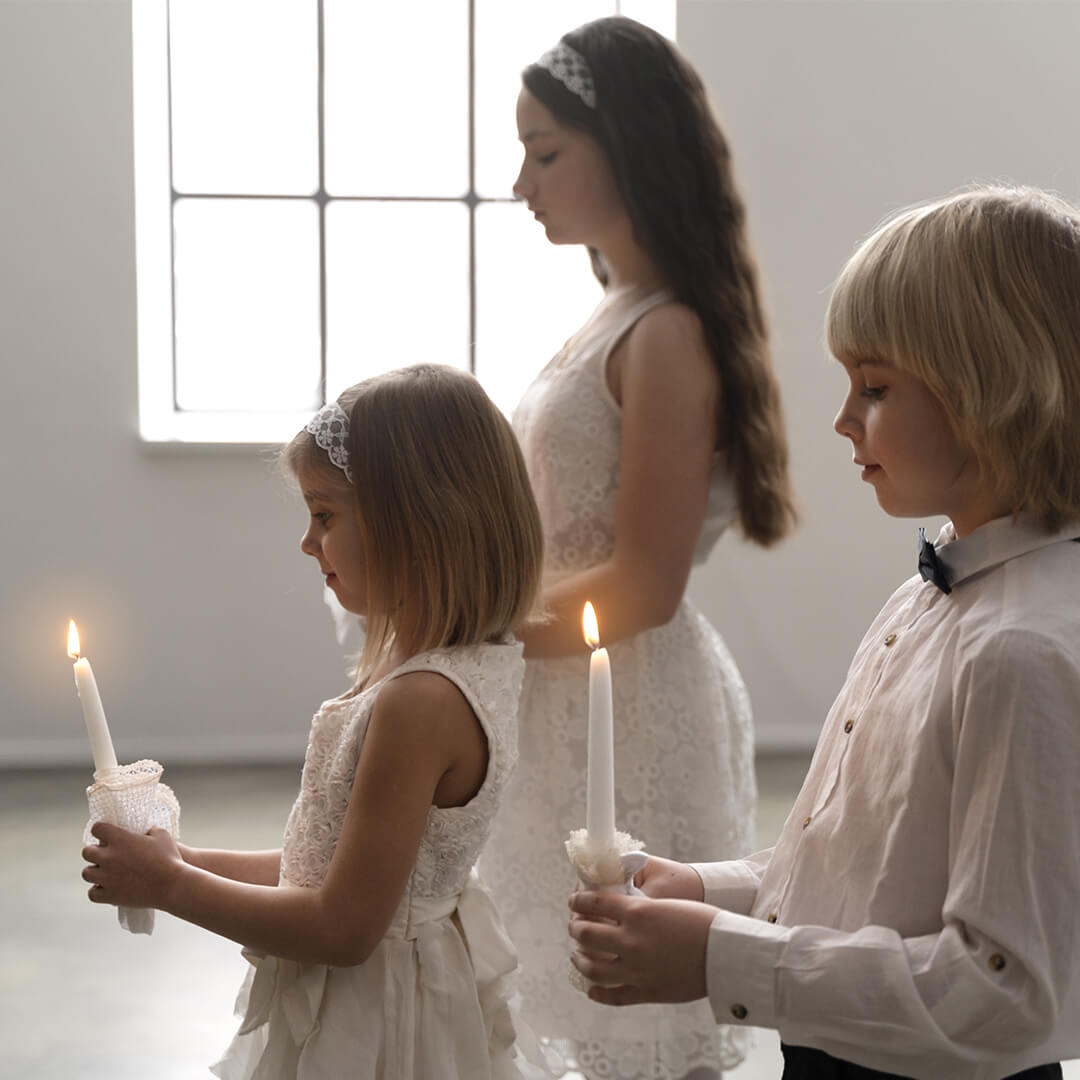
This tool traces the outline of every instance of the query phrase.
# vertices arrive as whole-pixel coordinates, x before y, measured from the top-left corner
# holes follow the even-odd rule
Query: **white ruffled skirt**
[[[212,1073],[224,1080],[334,1080],[346,1077],[368,1080],[520,1080],[538,1075],[519,1050],[508,1001],[518,960],[490,898],[474,872],[461,894],[437,900],[412,900],[365,963],[348,968],[288,961],[244,952],[252,964],[236,1002],[242,1026]]]

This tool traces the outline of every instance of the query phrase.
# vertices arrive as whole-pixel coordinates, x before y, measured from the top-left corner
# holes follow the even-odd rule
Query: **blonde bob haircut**
[[[1028,513],[1050,532],[1080,517],[1080,211],[1056,195],[1030,188],[980,185],[933,202],[899,211],[867,238],[846,264],[835,286],[825,322],[829,350],[841,361],[885,359],[918,377],[945,408],[959,438],[969,446],[980,469],[1013,514]]]
[[[367,635],[357,668],[357,679],[364,680],[395,645],[407,655],[442,646],[467,645],[499,640],[528,621],[537,601],[542,563],[542,534],[539,514],[519,446],[512,429],[473,376],[449,366],[419,364],[374,377],[348,388],[337,400],[350,419],[350,464],[365,565]],[[350,484],[305,429],[282,451],[282,465],[296,476],[314,471],[340,488]]]

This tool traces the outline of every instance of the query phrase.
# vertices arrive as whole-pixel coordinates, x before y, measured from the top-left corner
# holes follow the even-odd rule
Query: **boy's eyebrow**
[[[861,356],[854,359],[840,358],[841,364],[847,367],[858,369],[865,365],[871,365],[879,367],[892,367],[896,366],[890,360],[874,356]]]

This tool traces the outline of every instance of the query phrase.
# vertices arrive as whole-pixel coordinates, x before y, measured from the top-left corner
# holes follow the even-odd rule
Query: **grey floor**
[[[232,1001],[246,966],[235,945],[159,913],[153,936],[133,936],[119,929],[114,909],[92,905],[86,900],[79,853],[86,814],[85,770],[0,771],[0,1080],[207,1080],[207,1066],[233,1034]],[[182,802],[182,836],[199,845],[250,848],[277,846],[298,783],[299,767],[171,768],[165,776]],[[758,836],[761,847],[774,841],[809,763],[805,757],[767,757],[759,760]],[[733,1080],[773,1080],[780,1075],[780,1057],[775,1033],[755,1030],[755,1046],[746,1062],[728,1075]],[[1066,1077],[1080,1080],[1080,1064],[1066,1066]]]

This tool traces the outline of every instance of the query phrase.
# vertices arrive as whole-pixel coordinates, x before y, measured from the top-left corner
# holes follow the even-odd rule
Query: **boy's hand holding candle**
[[[583,635],[592,652],[589,671],[588,745],[586,828],[573,831],[565,844],[568,856],[582,884],[586,889],[631,894],[639,893],[633,882],[634,876],[649,861],[639,840],[615,829],[613,709],[611,669],[607,650],[599,647],[598,621],[592,603],[586,602],[583,613]],[[572,985],[583,991],[588,991],[589,981],[572,963],[569,974]]]

